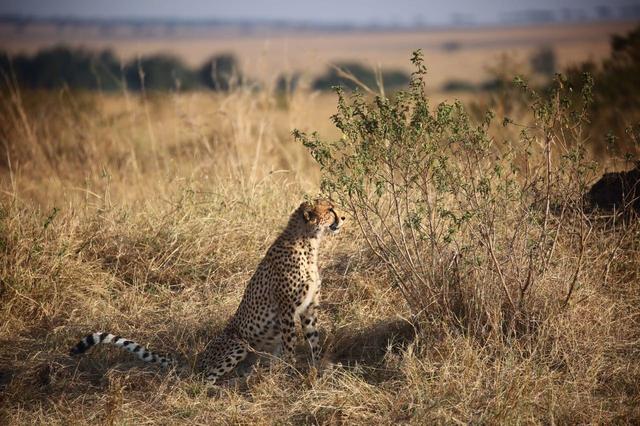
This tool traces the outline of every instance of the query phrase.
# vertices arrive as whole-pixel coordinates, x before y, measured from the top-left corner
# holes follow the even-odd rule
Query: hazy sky
[[[0,14],[19,14],[45,16],[66,16],[81,17],[176,18],[261,19],[270,20],[277,19],[331,23],[337,22],[359,24],[370,23],[391,24],[410,24],[417,23],[440,24],[450,22],[455,15],[460,20],[471,19],[478,23],[499,21],[510,13],[524,10],[543,9],[557,10],[566,9],[581,9],[593,14],[596,6],[607,5],[614,9],[629,5],[640,5],[640,0],[444,0],[429,1],[411,0],[394,0],[390,1],[372,0],[168,0],[0,0]]]

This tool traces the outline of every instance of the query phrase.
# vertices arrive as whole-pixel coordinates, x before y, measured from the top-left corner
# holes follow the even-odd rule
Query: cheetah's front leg
[[[295,319],[295,307],[284,308],[284,312],[281,312],[280,319],[281,333],[283,346],[283,359],[288,362],[292,362],[294,359],[295,346],[296,342]]]
[[[318,331],[316,327],[317,319],[316,310],[318,306],[318,295],[316,292],[312,302],[305,311],[303,311],[300,315],[301,326],[305,337],[310,347],[312,355],[312,359],[314,363],[318,361],[320,356],[319,335]]]

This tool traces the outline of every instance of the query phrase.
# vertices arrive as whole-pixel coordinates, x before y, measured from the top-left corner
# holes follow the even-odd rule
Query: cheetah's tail
[[[150,351],[145,347],[140,345],[133,341],[105,332],[95,332],[88,335],[78,342],[70,351],[71,355],[77,355],[85,352],[98,343],[109,344],[122,348],[134,354],[140,359],[145,362],[155,363],[159,363],[163,368],[174,364],[174,360],[169,357],[164,357]]]

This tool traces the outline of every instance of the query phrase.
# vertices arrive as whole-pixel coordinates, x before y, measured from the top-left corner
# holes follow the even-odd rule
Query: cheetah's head
[[[320,236],[327,234],[334,234],[338,233],[346,218],[338,214],[335,209],[333,203],[325,199],[318,199],[312,202],[304,202],[300,207],[305,225],[309,227],[313,234]]]

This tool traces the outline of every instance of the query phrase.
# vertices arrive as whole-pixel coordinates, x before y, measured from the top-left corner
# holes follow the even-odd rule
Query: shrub
[[[530,61],[531,68],[534,72],[548,77],[553,76],[556,71],[557,63],[555,54],[554,50],[550,47],[542,47],[531,56]]]
[[[279,75],[275,82],[275,86],[274,88],[276,93],[286,93],[288,94],[296,92],[301,82],[302,77],[301,73],[295,72],[296,73],[288,74],[286,73]]]
[[[453,79],[447,82],[442,86],[442,90],[446,92],[502,92],[508,88],[506,82],[500,78],[492,78],[482,82],[477,85],[466,81]]]
[[[66,86],[81,89],[99,89],[112,90],[120,87],[120,64],[111,51],[107,50],[98,53],[61,46],[41,50],[31,58],[20,54],[11,58],[6,54],[2,54],[3,59],[0,63],[0,71],[5,75],[14,75],[18,83],[27,87],[39,89],[54,89]]]
[[[231,54],[224,54],[210,58],[205,62],[198,72],[200,80],[207,87],[216,91],[227,91],[243,82],[243,77],[237,60],[235,56]]]
[[[470,82],[462,80],[453,79],[448,81],[442,86],[442,90],[446,92],[472,92],[477,90],[477,86]]]
[[[128,88],[135,90],[141,90],[143,87],[150,90],[166,90],[177,89],[190,90],[200,86],[196,73],[189,69],[177,57],[166,55],[156,55],[143,58],[129,62],[125,68],[125,76]]]
[[[592,81],[586,78],[580,102],[568,103],[566,85],[558,78],[551,94],[544,98],[519,80],[535,119],[503,144],[490,136],[489,127],[495,124],[493,114],[488,111],[481,122],[474,123],[460,102],[439,104],[432,109],[425,94],[423,55],[418,50],[411,59],[415,67],[408,90],[397,93],[393,100],[379,96],[369,102],[357,91],[348,99],[342,90],[338,90],[338,111],[332,118],[343,137],[335,142],[322,141],[317,133],[307,134],[297,130],[293,133],[310,151],[322,170],[322,190],[345,206],[360,229],[371,251],[384,265],[416,317],[460,327],[473,335],[481,336],[523,333],[535,329],[544,314],[566,305],[571,298],[583,266],[583,254],[589,228],[582,215],[583,197],[591,169],[584,157],[582,128],[585,122]],[[571,262],[557,260],[559,245],[571,254]],[[533,148],[537,143],[544,147],[543,153],[538,157]],[[505,117],[504,126],[516,126]]]

